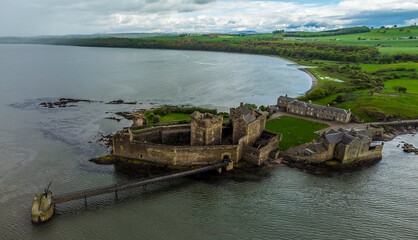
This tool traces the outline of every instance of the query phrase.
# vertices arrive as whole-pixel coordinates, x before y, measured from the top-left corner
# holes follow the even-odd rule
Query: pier
[[[91,189],[54,196],[49,190],[45,190],[45,193],[39,194],[34,200],[31,213],[33,222],[43,222],[52,218],[55,204],[81,199],[85,199],[85,203],[87,207],[87,198],[104,194],[115,193],[116,199],[118,198],[118,192],[132,188],[143,187],[153,184],[171,180],[200,173],[207,172],[213,170],[217,170],[220,172],[224,167],[228,170],[232,169],[232,162],[228,159],[222,160],[222,162],[194,169],[172,173],[165,175],[124,184],[104,187]],[[42,204],[39,202],[48,202],[48,204]]]

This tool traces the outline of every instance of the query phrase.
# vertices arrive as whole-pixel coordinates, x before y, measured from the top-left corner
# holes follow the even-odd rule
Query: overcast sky
[[[295,30],[306,30],[310,31],[352,26],[411,25],[418,21],[418,0],[345,0],[339,1],[321,0],[313,1],[309,0],[269,1],[234,0],[0,0],[0,36],[22,36],[109,33],[136,32],[190,33],[247,31],[270,32],[276,29]]]

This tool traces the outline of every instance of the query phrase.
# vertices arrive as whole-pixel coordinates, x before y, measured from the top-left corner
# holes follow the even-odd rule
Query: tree
[[[398,25],[394,25],[393,28],[396,28],[397,26]]]
[[[345,101],[342,95],[338,95],[335,99],[334,101],[337,103],[341,103]]]
[[[244,106],[244,107],[249,108],[257,109],[258,108],[256,104],[245,103]]]
[[[406,87],[400,87],[399,89],[398,87],[398,92],[399,92],[402,93],[400,92],[406,93],[407,89]]]
[[[399,93],[403,92],[401,93],[406,93],[407,89],[406,87],[396,86],[395,86],[391,88],[399,92]]]
[[[275,34],[279,34],[284,33],[284,30],[276,30],[271,33]]]
[[[380,93],[383,89],[383,87],[381,86],[379,86],[375,88],[374,91],[375,92]]]

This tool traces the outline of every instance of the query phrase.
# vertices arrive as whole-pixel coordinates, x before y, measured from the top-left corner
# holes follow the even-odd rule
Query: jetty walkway
[[[54,204],[61,203],[79,199],[85,199],[89,197],[105,194],[111,193],[115,193],[116,197],[118,192],[128,189],[133,188],[149,185],[174,179],[192,175],[209,171],[217,169],[221,169],[227,167],[231,162],[228,160],[224,160],[223,162],[190,170],[183,171],[169,174],[148,179],[138,181],[124,184],[106,187],[92,189],[75,192],[54,196],[53,195],[52,202]]]
[[[31,214],[32,222],[38,223],[47,221],[53,217],[56,204],[62,203],[79,199],[85,199],[85,205],[87,208],[87,198],[104,194],[115,193],[116,200],[118,197],[118,192],[129,189],[139,187],[145,187],[152,184],[158,183],[205,172],[213,170],[217,170],[221,172],[223,168],[230,171],[233,167],[233,162],[227,158],[221,162],[214,164],[201,167],[194,169],[171,173],[164,175],[123,184],[104,187],[91,189],[63,194],[55,196],[49,190],[49,186],[45,190],[45,192],[37,195],[34,199],[32,205]]]

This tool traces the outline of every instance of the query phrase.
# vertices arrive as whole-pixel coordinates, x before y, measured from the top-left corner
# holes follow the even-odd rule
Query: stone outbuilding
[[[327,133],[322,134],[316,141],[306,145],[301,149],[295,148],[295,150],[290,149],[285,155],[295,161],[306,161],[314,163],[320,163],[332,160],[337,161],[343,164],[347,164],[365,161],[381,160],[382,156],[383,143],[380,145],[372,145],[372,134],[367,130],[356,131],[354,130],[349,131],[342,129],[337,130],[331,130]]]
[[[350,122],[351,116],[351,111],[339,108],[329,107],[331,106],[323,106],[310,103],[312,102],[307,103],[285,96],[280,96],[277,102],[277,106],[283,111],[298,115],[327,120],[342,123],[346,123]]]

